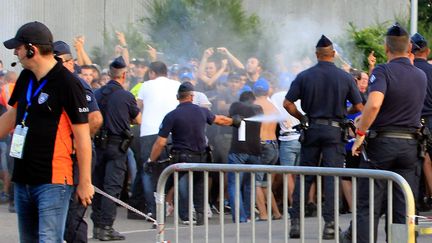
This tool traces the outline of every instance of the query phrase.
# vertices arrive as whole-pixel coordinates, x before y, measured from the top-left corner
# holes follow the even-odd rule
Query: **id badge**
[[[10,156],[15,158],[22,159],[23,157],[23,150],[27,133],[28,129],[29,128],[21,125],[17,125],[14,132],[12,139],[10,152]]]

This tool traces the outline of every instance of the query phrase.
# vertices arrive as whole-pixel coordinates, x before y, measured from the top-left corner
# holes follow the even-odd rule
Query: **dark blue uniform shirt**
[[[137,105],[135,97],[129,92],[123,89],[123,88],[117,81],[111,80],[106,85],[95,91],[95,96],[98,104],[102,112],[104,120],[104,126],[108,131],[108,135],[116,135],[120,136],[124,130],[130,130],[130,123],[139,113],[139,109]],[[107,95],[106,104],[103,104],[104,90],[109,88],[115,89],[112,93]]]
[[[334,63],[330,62],[319,61],[316,65],[300,73],[292,83],[290,88],[285,98],[289,101],[294,103],[296,100],[301,99],[301,106],[309,118],[315,118],[341,120],[347,115],[346,102],[347,100],[356,105],[362,102],[361,96],[352,76],[341,69],[337,68]]]
[[[388,63],[379,65],[374,69],[370,78],[370,82],[369,89],[370,93],[376,91],[380,92],[384,94],[384,99],[379,112],[374,122],[371,127],[372,130],[376,130],[385,129],[385,127],[393,126],[404,128],[419,128],[421,112],[426,94],[427,82],[425,73],[413,65],[408,58],[395,58]]]
[[[185,102],[178,105],[176,109],[168,113],[163,120],[158,135],[162,137],[167,138],[170,133],[172,133],[172,141],[173,145],[172,148],[173,150],[197,152],[204,152],[207,146],[205,135],[205,130],[206,124],[211,125],[215,119],[215,115],[205,108],[200,107],[190,102]]]
[[[427,77],[427,93],[424,102],[424,104],[422,112],[422,116],[432,116],[432,65],[428,63],[425,59],[420,59],[418,58],[414,60],[414,65],[423,71],[424,71]]]
[[[92,89],[83,79],[78,77],[78,75],[75,76],[80,80],[81,84],[84,88],[86,95],[86,99],[88,104],[89,112],[89,113],[100,110],[96,100]]]

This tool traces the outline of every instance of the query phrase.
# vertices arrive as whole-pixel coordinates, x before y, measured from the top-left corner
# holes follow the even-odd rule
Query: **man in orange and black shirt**
[[[78,79],[71,74],[53,55],[52,34],[46,26],[38,22],[32,22],[24,25],[18,30],[15,37],[3,43],[7,49],[14,49],[14,53],[25,70],[21,72],[8,104],[13,107],[0,117],[0,137],[4,136],[15,127],[11,149],[11,156],[15,157],[15,165],[12,179],[15,183],[15,203],[18,219],[20,238],[21,242],[63,242],[63,234],[69,201],[72,192],[73,176],[71,153],[74,148],[78,156],[79,176],[79,184],[76,190],[77,195],[85,206],[90,204],[94,193],[94,189],[91,183],[91,144],[88,120],[88,109],[84,91]],[[73,135],[74,145],[71,140]]]

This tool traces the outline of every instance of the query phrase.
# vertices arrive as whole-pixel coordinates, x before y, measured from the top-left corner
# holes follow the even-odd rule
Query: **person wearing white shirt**
[[[137,103],[141,110],[142,114],[142,120],[140,132],[141,156],[143,163],[147,163],[148,158],[149,158],[152,146],[156,140],[159,128],[165,115],[176,108],[179,103],[176,97],[178,89],[180,85],[180,81],[172,80],[167,78],[167,67],[165,63],[158,61],[150,63],[149,68],[149,74],[150,80],[143,83],[138,93],[137,99]],[[156,207],[154,197],[153,195],[156,187],[158,171],[154,170],[152,171],[142,171],[141,175],[144,191],[144,195],[147,205],[148,212],[155,216]],[[168,156],[167,154],[160,156]]]

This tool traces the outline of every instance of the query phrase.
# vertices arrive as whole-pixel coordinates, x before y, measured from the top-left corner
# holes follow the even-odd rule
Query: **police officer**
[[[301,121],[304,126],[309,122],[309,127],[304,133],[304,141],[302,141],[300,166],[318,166],[322,155],[321,165],[325,167],[343,167],[345,156],[344,142],[342,136],[343,126],[342,122],[347,113],[346,106],[346,98],[353,104],[351,112],[355,112],[363,108],[361,97],[358,88],[357,88],[351,75],[336,67],[334,63],[335,52],[331,41],[326,36],[322,35],[316,46],[316,55],[318,62],[316,65],[300,73],[293,82],[284,100],[284,108],[292,115]],[[326,199],[324,204],[323,217],[325,221],[323,233],[323,239],[333,239],[335,231],[334,228],[334,194],[333,177],[324,177],[324,194]],[[300,234],[299,209],[300,196],[299,193],[300,187],[299,178],[297,178],[294,193],[294,197],[293,208],[291,212],[291,221],[290,238],[299,238]],[[315,177],[306,175],[305,191],[309,191],[309,188]],[[306,115],[303,115],[299,112],[294,103],[297,99],[301,99],[301,106]]]
[[[112,80],[94,93],[104,118],[104,123],[99,132],[95,135],[95,140],[97,159],[95,170],[93,174],[94,185],[114,197],[119,198],[122,188],[127,169],[127,150],[133,137],[130,131],[130,124],[140,124],[141,120],[141,115],[135,99],[133,95],[122,87],[126,79],[126,65],[121,55],[111,63],[109,69],[109,74]],[[123,240],[126,238],[112,228],[116,215],[116,204],[110,200],[97,193],[92,206],[93,211],[91,217],[94,224],[93,238],[99,239],[103,241],[116,240]]]
[[[174,162],[191,162],[198,163],[207,161],[207,158],[205,130],[206,124],[214,124],[226,126],[232,125],[238,127],[240,123],[240,119],[235,119],[220,115],[214,115],[208,109],[200,107],[192,103],[194,94],[194,90],[193,85],[189,82],[184,82],[179,87],[177,97],[180,103],[177,108],[166,115],[163,120],[156,140],[154,144],[149,158],[147,161],[147,166],[157,160],[167,143],[168,136],[171,132],[172,144],[172,148],[170,153]],[[194,203],[198,225],[203,224],[203,211],[204,207],[203,196],[203,175],[200,173],[195,173],[194,178]],[[187,211],[182,211],[179,216],[182,220],[187,221]],[[187,205],[182,206],[182,200],[179,208],[187,208]],[[182,174],[182,177],[188,174]]]
[[[66,224],[64,240],[69,243],[74,242],[87,242],[87,224],[83,217],[85,213],[86,209],[75,197],[71,197]],[[81,84],[84,88],[86,94],[86,98],[89,110],[88,116],[90,129],[90,135],[93,137],[102,124],[103,119],[92,90],[90,86],[82,79],[75,75],[80,80]],[[62,41],[53,42],[54,54],[70,72],[75,73],[74,62],[69,45]],[[77,168],[76,156],[74,156],[74,185],[78,185],[78,179],[79,177]],[[95,164],[95,152],[93,147],[92,152],[92,170]]]
[[[427,87],[427,92],[422,111],[422,119],[429,131],[432,131],[432,65],[427,62],[427,59],[430,53],[430,49],[428,48],[428,44],[426,40],[423,36],[416,32],[411,38],[413,45],[412,51],[415,57],[414,61],[414,65],[426,73],[427,79],[428,80]],[[426,178],[426,185],[429,185],[429,188],[432,188],[432,165],[431,163],[432,149],[430,146],[427,148],[428,156],[425,156],[423,166],[423,173],[425,176],[420,178]],[[424,196],[421,190],[419,193],[419,208],[426,206],[424,200],[423,201]],[[425,188],[422,187],[423,183],[422,182],[420,188]]]
[[[420,126],[420,119],[427,86],[427,81],[425,73],[412,65],[408,55],[411,48],[409,35],[403,28],[396,24],[388,29],[385,39],[385,49],[388,63],[379,65],[373,70],[370,80],[369,96],[356,130],[356,140],[352,148],[352,154],[356,156],[360,153],[359,149],[365,139],[367,130],[369,130],[366,149],[368,160],[362,158],[359,168],[389,170],[399,174],[406,179],[416,196],[418,190],[419,170],[420,162],[418,144],[416,133]],[[374,206],[374,238],[376,242],[377,227],[381,213],[386,190],[386,181],[374,180],[374,205],[369,204],[369,192],[368,188],[369,179],[360,177],[358,184],[359,190],[357,210],[357,223],[358,227],[357,242],[369,242],[369,207]],[[404,224],[406,220],[405,204],[403,193],[399,187],[393,186],[393,223]],[[341,235],[342,242],[351,242],[350,228]]]

